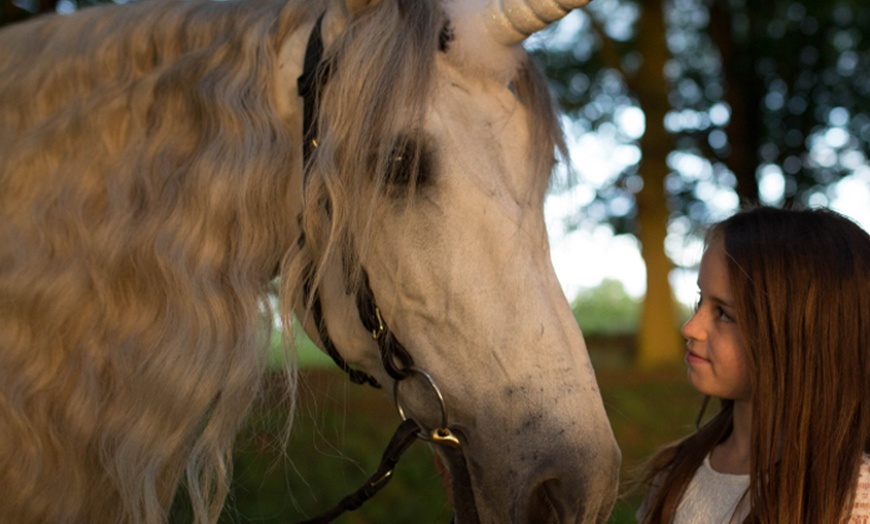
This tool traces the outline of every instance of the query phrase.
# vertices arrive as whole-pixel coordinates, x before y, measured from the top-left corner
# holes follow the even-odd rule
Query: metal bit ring
[[[441,426],[427,432],[422,429],[418,436],[422,440],[430,441],[434,443],[447,445],[453,447],[459,448],[461,445],[459,439],[448,429],[448,414],[444,398],[439,388],[431,375],[425,371],[414,366],[410,366],[403,369],[409,376],[415,374],[422,376],[427,382],[436,395],[440,406],[441,416]],[[399,384],[403,381],[398,380],[394,382],[393,395],[395,404],[398,412],[403,421],[408,419],[403,409],[399,400]]]

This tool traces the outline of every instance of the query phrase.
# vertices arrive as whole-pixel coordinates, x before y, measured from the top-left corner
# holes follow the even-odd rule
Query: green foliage
[[[584,291],[579,294],[572,304],[572,311],[585,335],[594,336],[625,334],[632,334],[636,332],[640,309],[640,302],[627,294],[622,283],[618,280],[606,279],[596,287]]]

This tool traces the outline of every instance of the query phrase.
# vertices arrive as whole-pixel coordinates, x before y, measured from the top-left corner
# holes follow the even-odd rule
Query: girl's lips
[[[685,361],[690,364],[697,363],[707,363],[708,361],[707,359],[703,358],[696,354],[691,351],[687,351],[685,355]]]

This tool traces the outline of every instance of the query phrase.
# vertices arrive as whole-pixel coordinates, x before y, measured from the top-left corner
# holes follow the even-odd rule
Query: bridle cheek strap
[[[309,180],[311,158],[317,146],[317,139],[319,135],[318,115],[320,98],[323,86],[331,74],[331,65],[323,60],[324,44],[322,37],[322,25],[325,12],[319,16],[312,29],[306,47],[302,72],[297,79],[297,92],[303,100],[303,189]],[[314,270],[310,264],[304,272],[303,299],[306,306],[310,308],[314,323],[324,349],[337,365],[348,374],[351,381],[358,384],[368,384],[376,388],[381,387],[377,380],[365,372],[351,368],[341,355],[328,333],[318,290],[313,286]],[[303,233],[299,239],[300,247],[304,247],[305,237]]]
[[[310,159],[317,145],[317,138],[319,134],[318,116],[319,100],[322,89],[331,74],[331,67],[329,63],[323,60],[324,46],[322,35],[322,23],[325,15],[325,11],[316,21],[310,34],[305,53],[302,73],[297,79],[297,92],[303,100],[303,147],[304,185],[308,177]]]
[[[332,65],[323,59],[324,45],[322,34],[323,13],[316,21],[309,36],[304,58],[303,70],[297,80],[297,90],[303,101],[303,188],[307,185],[310,172],[311,158],[317,146],[319,131],[318,123],[320,100],[323,87],[332,73]],[[357,294],[357,306],[361,322],[377,342],[385,370],[395,380],[401,380],[407,376],[403,369],[414,365],[411,355],[389,330],[383,321],[371,290],[367,274],[363,271],[361,290]],[[305,303],[310,305],[318,333],[324,348],[338,366],[346,372],[354,383],[367,383],[379,389],[380,385],[375,378],[361,371],[352,369],[342,357],[328,334],[317,289],[312,289],[313,271],[310,267],[306,272],[303,291]],[[304,244],[304,235],[299,240]]]
[[[382,317],[381,312],[376,303],[374,295],[371,289],[367,272],[362,268],[360,289],[357,293],[357,307],[360,320],[363,325],[377,342],[383,365],[389,376],[398,382],[408,377],[407,369],[414,367],[414,361],[411,355],[399,340],[393,334]]]

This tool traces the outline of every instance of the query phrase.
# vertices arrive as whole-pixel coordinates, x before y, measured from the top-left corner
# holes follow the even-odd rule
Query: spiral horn
[[[533,33],[541,30],[564,17],[573,9],[587,5],[592,0],[490,0],[485,10],[486,23],[492,36],[501,44],[510,46],[520,43]]]

